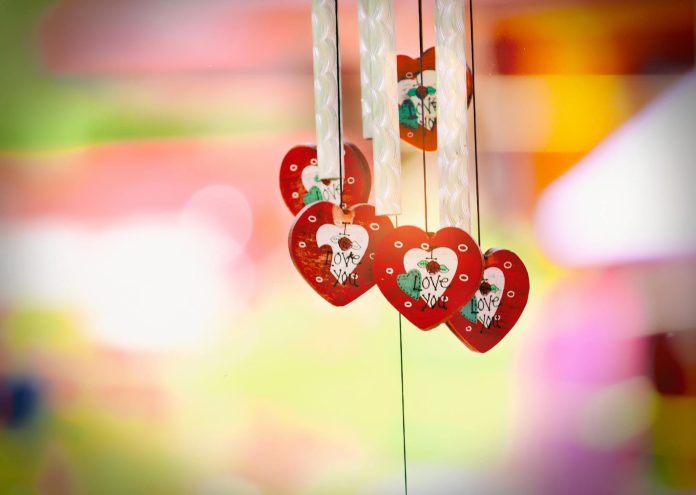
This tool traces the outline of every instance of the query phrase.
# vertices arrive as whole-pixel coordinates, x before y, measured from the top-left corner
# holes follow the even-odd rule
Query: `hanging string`
[[[477,238],[479,246],[481,246],[481,231],[480,208],[479,179],[478,156],[477,131],[476,95],[475,86],[476,82],[474,38],[473,7],[473,0],[469,0],[470,39],[471,49],[471,62],[472,84],[472,97],[473,117],[474,151],[475,175],[476,204],[477,226]]]
[[[423,185],[424,207],[424,221],[425,231],[429,232],[428,223],[428,210],[427,187],[426,154],[424,147],[426,131],[425,126],[425,118],[424,97],[420,97],[422,125],[421,124],[422,144],[422,163]],[[419,35],[419,41],[420,81],[419,86],[424,86],[423,63],[424,46],[423,39],[422,5],[422,0],[418,0],[418,13]]]
[[[339,177],[339,185],[340,199],[339,206],[344,209],[343,194],[344,187],[343,182],[343,156],[342,125],[341,82],[340,59],[339,36],[339,31],[338,0],[334,0],[335,14],[335,30],[336,52],[336,70],[338,113],[337,123],[338,139],[339,144],[338,149]]]
[[[399,343],[400,365],[401,402],[402,424],[402,435],[403,457],[403,465],[404,485],[405,495],[408,495],[407,461],[406,434],[405,407],[404,376],[403,342],[402,329],[402,317],[401,313],[398,313],[399,331]],[[395,216],[395,224],[398,229],[398,216]]]

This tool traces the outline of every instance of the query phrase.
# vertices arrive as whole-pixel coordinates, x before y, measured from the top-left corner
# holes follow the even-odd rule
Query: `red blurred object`
[[[651,338],[651,360],[652,368],[651,372],[652,380],[658,392],[663,395],[684,396],[696,397],[696,344],[696,330],[683,332],[659,334]]]
[[[455,227],[446,227],[433,234],[425,232],[415,226],[404,226],[394,230],[380,244],[375,260],[375,271],[379,288],[390,303],[411,322],[422,330],[429,330],[450,318],[456,311],[469,301],[480,285],[482,272],[482,258],[478,246],[468,233]],[[437,270],[433,270],[433,261],[437,263]]]
[[[503,249],[491,249],[484,254],[484,280],[475,296],[447,322],[449,329],[470,349],[483,353],[497,345],[509,332],[517,322],[527,303],[530,285],[528,272],[522,260],[513,252]],[[502,286],[496,285],[497,279],[503,280]]]
[[[436,121],[431,128],[423,125],[425,119],[421,116],[418,120],[417,129],[400,122],[400,138],[418,149],[429,151],[437,151],[437,96],[434,104],[424,103],[429,89],[421,76],[421,71],[436,71],[436,63],[435,48],[431,47],[423,53],[422,57],[414,58],[403,55],[397,55],[397,80],[401,82],[409,78],[420,84],[414,88],[418,96],[419,101],[414,104],[416,113],[422,104],[424,112],[428,118],[432,117]],[[471,69],[467,67],[466,81],[468,102],[470,102],[473,94],[473,83]]]
[[[320,201],[304,208],[297,216],[290,231],[289,246],[291,257],[296,268],[314,290],[330,303],[339,306],[346,305],[374,286],[373,260],[375,256],[375,250],[382,238],[393,230],[392,224],[387,216],[376,216],[373,205],[361,204],[345,210],[327,201]]]
[[[344,167],[343,186],[341,186],[338,179],[329,181],[320,181],[317,177],[317,151],[315,145],[301,145],[293,147],[284,157],[280,169],[280,188],[283,199],[290,210],[295,215],[307,205],[319,201],[330,201],[338,206],[341,196],[340,191],[343,187],[342,202],[348,206],[368,202],[371,186],[371,176],[368,162],[357,146],[351,143],[344,143]]]

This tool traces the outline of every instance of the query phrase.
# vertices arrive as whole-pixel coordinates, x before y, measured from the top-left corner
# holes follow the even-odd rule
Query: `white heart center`
[[[437,116],[437,100],[436,93],[426,95],[421,104],[421,99],[417,95],[409,96],[408,93],[411,89],[419,88],[420,78],[413,79],[404,79],[398,82],[399,92],[399,101],[401,105],[405,100],[410,99],[416,109],[419,125],[424,127],[428,130],[432,130],[436,124]],[[423,86],[436,88],[436,79],[437,81],[436,71],[432,70],[425,70],[423,73]],[[425,112],[425,120],[423,115]]]
[[[404,267],[407,273],[414,269],[419,271],[421,276],[421,287],[420,296],[431,308],[438,304],[455,276],[457,272],[458,258],[456,254],[453,250],[446,247],[437,247],[429,251],[417,248],[410,249],[404,256]]]
[[[483,277],[485,284],[488,284],[483,294],[480,288],[475,295],[477,307],[476,308],[478,320],[483,324],[485,328],[490,328],[494,324],[497,311],[501,300],[504,293],[505,279],[504,273],[498,267],[490,267],[485,269]]]
[[[369,234],[364,227],[354,224],[347,224],[340,226],[333,224],[323,224],[317,231],[316,238],[318,247],[330,246],[331,250],[326,250],[326,264],[330,266],[330,271],[338,283],[357,285],[357,276],[352,273],[361,262],[369,243]]]
[[[338,179],[331,180],[328,184],[318,179],[318,166],[314,165],[310,165],[305,167],[302,171],[301,178],[302,183],[306,191],[309,192],[313,187],[317,187],[321,193],[324,200],[329,201],[337,205],[340,205],[340,183]]]

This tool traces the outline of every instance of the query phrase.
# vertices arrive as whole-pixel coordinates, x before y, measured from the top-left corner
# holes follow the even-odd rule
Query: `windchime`
[[[280,188],[285,203],[296,216],[289,233],[290,256],[301,275],[318,294],[335,306],[346,305],[377,284],[384,296],[399,313],[421,330],[430,330],[444,323],[470,349],[484,353],[496,345],[514,326],[526,305],[529,289],[528,272],[519,257],[507,249],[491,249],[481,254],[477,151],[475,147],[478,243],[472,238],[467,138],[469,105],[473,107],[474,141],[476,146],[476,106],[473,75],[466,62],[464,15],[464,0],[435,0],[436,47],[423,50],[422,3],[418,0],[420,53],[417,59],[395,54],[394,0],[359,0],[362,129],[364,137],[372,140],[374,180],[370,175],[370,165],[356,145],[343,141],[341,77],[337,0],[312,0],[312,11],[316,146],[295,146],[285,155],[280,168]],[[425,183],[426,152],[437,152],[440,229],[433,233],[429,229],[426,197],[424,230],[412,225],[397,226],[401,208],[401,140],[421,150]],[[374,187],[375,206],[367,203],[372,183]],[[395,215],[396,228],[388,216]]]
[[[280,168],[281,194],[295,218],[289,234],[289,252],[298,271],[318,294],[335,306],[346,305],[377,284],[383,295],[398,310],[404,475],[404,489],[408,493],[403,361],[402,315],[421,330],[430,330],[443,323],[469,348],[482,354],[498,344],[516,324],[528,300],[529,276],[521,259],[507,249],[491,249],[482,255],[478,176],[473,22],[471,26],[472,70],[467,68],[464,21],[464,0],[435,0],[436,47],[423,51],[422,0],[417,0],[420,48],[418,59],[395,54],[394,0],[359,0],[360,61],[362,121],[363,138],[372,139],[374,181],[370,176],[369,164],[356,145],[343,142],[338,10],[338,0],[312,0],[312,10],[316,146],[296,146],[286,154]],[[401,140],[421,150],[423,169],[424,229],[410,225],[397,226],[401,208]],[[437,152],[440,229],[431,233],[428,224],[426,174],[426,152]],[[469,102],[473,108],[473,127],[478,243],[470,236],[471,224],[467,139]],[[375,205],[367,204],[373,182]],[[469,0],[469,15],[473,19],[473,8]],[[395,216],[395,226],[388,216]]]

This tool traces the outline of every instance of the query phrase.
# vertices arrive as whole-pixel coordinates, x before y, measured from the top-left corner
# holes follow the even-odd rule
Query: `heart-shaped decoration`
[[[397,74],[399,93],[399,112],[400,134],[401,139],[421,150],[430,151],[437,151],[437,83],[435,47],[425,50],[421,58],[413,58],[403,55],[397,55]],[[467,95],[470,102],[473,89],[471,70],[467,67]]]
[[[340,206],[340,179],[328,180],[320,180],[318,176],[317,155],[316,146],[308,145],[300,145],[292,148],[283,159],[280,170],[280,187],[282,196],[291,213],[296,214],[307,205],[320,201],[328,201]],[[369,164],[360,150],[353,143],[344,143],[343,203],[350,205],[366,202],[369,197],[371,185],[371,178]]]
[[[291,257],[297,269],[313,289],[329,302],[337,306],[343,306],[360,296],[374,285],[373,264],[376,248],[382,239],[393,230],[393,225],[387,216],[377,216],[373,206],[368,204],[360,204],[345,210],[327,200],[307,205],[297,216],[289,234],[289,248]]]
[[[388,301],[411,322],[422,330],[428,330],[445,321],[469,301],[479,286],[482,273],[482,257],[476,242],[463,230],[453,227],[445,227],[434,234],[425,232],[415,226],[404,226],[393,230],[380,242],[375,259],[374,270],[378,286]]]
[[[484,256],[484,266],[483,279],[473,298],[446,323],[456,336],[472,350],[483,353],[497,345],[509,332],[518,320],[527,303],[530,285],[528,272],[520,258],[512,251],[501,249],[490,249]]]

